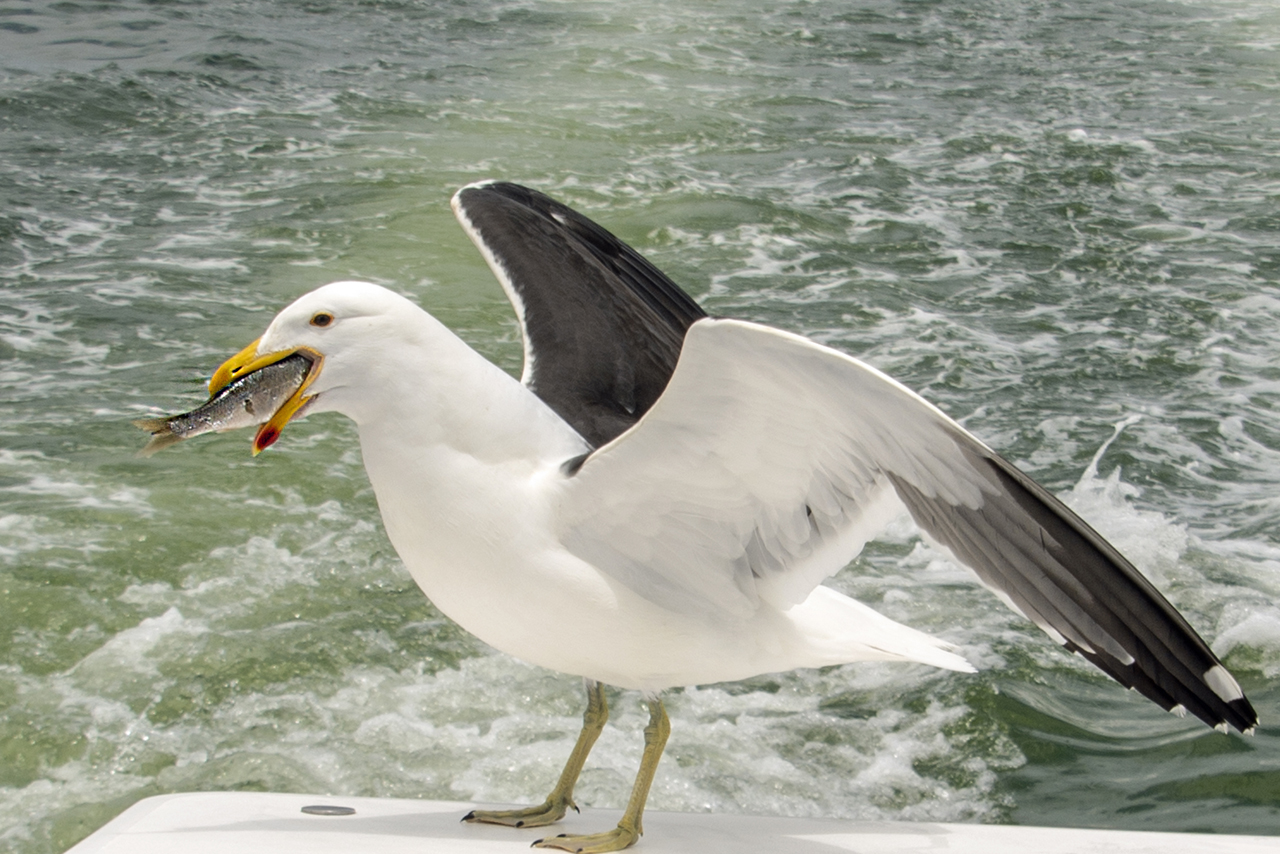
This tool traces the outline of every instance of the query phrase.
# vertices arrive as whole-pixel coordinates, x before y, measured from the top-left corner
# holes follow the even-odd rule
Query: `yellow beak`
[[[320,373],[324,357],[317,351],[305,347],[258,355],[259,338],[224,362],[214,373],[209,383],[210,396],[215,395],[232,382],[255,371],[300,352],[311,360],[311,366],[299,387],[269,419],[259,427],[253,443],[253,452],[255,456],[278,439],[285,425],[315,397],[304,394]]]

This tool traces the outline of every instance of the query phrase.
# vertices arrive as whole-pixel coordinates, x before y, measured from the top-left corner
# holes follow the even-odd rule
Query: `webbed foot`
[[[495,824],[513,827],[538,827],[555,823],[565,816],[568,808],[578,811],[576,804],[569,798],[555,798],[554,794],[538,806],[508,810],[474,810],[463,817],[463,821]]]
[[[622,824],[610,831],[585,835],[573,835],[563,834],[538,840],[532,843],[532,847],[558,849],[577,854],[598,854],[622,850],[629,847],[639,840],[641,833],[638,828],[632,828]]]

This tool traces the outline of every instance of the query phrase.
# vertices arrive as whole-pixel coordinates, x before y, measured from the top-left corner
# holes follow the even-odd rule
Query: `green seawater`
[[[1219,734],[1123,691],[1008,610],[902,522],[831,582],[895,618],[953,641],[982,671],[975,676],[881,663],[793,673],[670,693],[674,732],[650,800],[653,809],[1280,834],[1280,45],[1280,9],[1263,0],[732,2],[529,0],[0,2],[0,850],[59,853],[141,797],[165,792],[228,789],[507,801],[542,799],[577,734],[581,684],[495,653],[449,622],[415,589],[383,534],[350,422],[325,414],[291,425],[277,445],[253,459],[247,433],[203,437],[145,460],[133,417],[194,407],[214,366],[258,335],[280,306],[321,283],[350,277],[382,283],[410,296],[513,374],[520,370],[520,332],[499,287],[447,209],[457,187],[487,177],[525,182],[576,206],[639,248],[714,313],[773,323],[859,355],[924,394],[1072,504],[1161,587],[1233,669],[1263,718],[1256,735]],[[645,713],[635,694],[613,693],[614,720],[592,755],[577,798],[584,807],[622,805],[637,761]]]

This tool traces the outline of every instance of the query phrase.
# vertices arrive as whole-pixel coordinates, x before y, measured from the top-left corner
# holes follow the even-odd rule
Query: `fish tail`
[[[133,424],[139,428],[152,434],[152,440],[137,453],[139,457],[148,457],[165,448],[182,441],[183,437],[173,432],[168,418],[146,418],[133,421]]]
[[[142,457],[148,457],[165,448],[183,441],[183,437],[170,433],[157,435],[145,446],[138,452],[137,456]]]
[[[167,422],[168,418],[163,417],[147,418],[134,420],[131,424],[143,430],[153,434],[170,432]]]

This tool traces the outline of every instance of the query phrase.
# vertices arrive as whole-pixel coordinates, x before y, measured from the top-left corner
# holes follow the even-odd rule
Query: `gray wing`
[[[569,549],[642,595],[670,609],[740,617],[765,604],[787,608],[848,562],[903,503],[920,526],[1011,604],[1065,646],[1168,710],[1181,706],[1211,725],[1249,730],[1257,717],[1238,685],[1188,623],[1126,559],[1062,503],[936,408],[878,371],[848,356],[789,333],[739,321],[706,319],[692,325],[667,390],[635,427],[594,452],[565,484],[562,540]]]
[[[522,325],[525,350],[523,382],[595,447],[605,444],[635,423],[661,395],[678,359],[686,329],[706,313],[672,281],[631,248],[586,217],[534,190],[511,183],[488,182],[464,187],[452,199],[455,214],[504,287]]]

